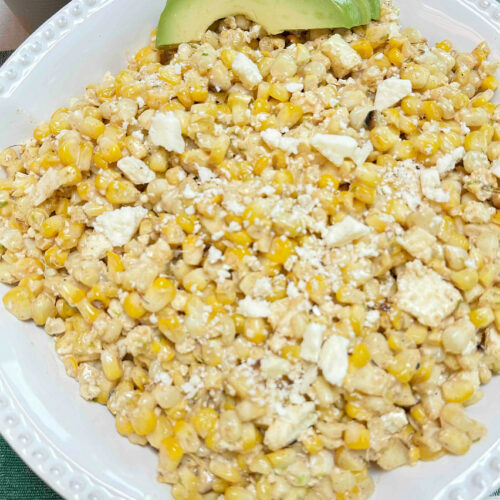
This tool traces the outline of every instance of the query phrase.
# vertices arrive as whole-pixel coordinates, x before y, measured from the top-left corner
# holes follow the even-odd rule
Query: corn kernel
[[[469,315],[471,322],[478,328],[484,328],[490,324],[494,321],[494,315],[492,310],[488,307],[481,307],[472,310]]]
[[[352,364],[357,368],[361,368],[369,362],[370,358],[370,352],[368,348],[365,344],[358,344],[354,349],[352,354],[351,354],[349,359]]]

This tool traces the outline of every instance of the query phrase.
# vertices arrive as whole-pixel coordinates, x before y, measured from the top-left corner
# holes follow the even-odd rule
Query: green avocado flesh
[[[217,20],[234,15],[243,15],[264,27],[268,34],[276,34],[284,31],[326,28],[349,28],[369,23],[373,19],[378,18],[380,14],[380,0],[168,0],[159,22],[157,34],[157,48],[167,48],[184,42],[199,41],[207,29]]]

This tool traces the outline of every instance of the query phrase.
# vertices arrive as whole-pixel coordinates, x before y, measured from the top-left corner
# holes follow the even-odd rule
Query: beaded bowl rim
[[[29,407],[23,406],[16,397],[16,388],[9,384],[0,363],[0,432],[4,438],[30,468],[53,489],[65,498],[73,500],[112,500],[116,499],[133,500],[131,495],[108,485],[64,453],[47,435],[40,431],[36,424],[36,420]],[[80,24],[88,21],[105,6],[118,0],[72,0],[31,35],[10,57],[0,69],[0,100],[9,98],[32,71],[55,46],[63,42],[65,37]],[[479,500],[500,486],[500,440],[493,443],[468,469],[439,492],[434,500]],[[495,0],[455,0],[460,4],[474,11],[486,24],[500,35],[500,4]],[[147,494],[144,498],[153,498]]]

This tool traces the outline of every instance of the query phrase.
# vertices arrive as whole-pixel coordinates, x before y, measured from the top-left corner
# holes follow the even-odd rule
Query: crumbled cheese
[[[496,177],[500,178],[500,159],[497,159],[493,161],[491,167],[491,171]]]
[[[298,439],[316,422],[317,416],[315,413],[315,405],[312,401],[299,405],[291,405],[285,408],[269,427],[265,433],[264,442],[266,446],[272,450],[276,450],[281,449]]]
[[[373,151],[373,147],[372,142],[368,141],[361,147],[356,149],[352,155],[352,159],[358,168],[363,165],[366,161],[368,157]]]
[[[148,211],[144,208],[140,207],[123,207],[116,210],[104,213],[96,218],[94,225],[94,230],[105,235],[113,246],[122,246],[128,243],[137,230],[143,218],[147,216]]]
[[[311,140],[311,145],[321,153],[321,154],[335,165],[340,166],[343,162],[345,158],[352,158],[356,151],[357,147],[357,141],[352,137],[340,135],[322,134],[315,134]]]
[[[414,226],[404,233],[398,240],[398,241],[408,253],[414,257],[426,262],[431,260],[433,253],[433,248],[436,242],[436,238],[431,234],[419,226]]]
[[[483,203],[474,200],[466,201],[463,211],[463,218],[466,222],[478,224],[483,224],[488,223],[493,215],[494,215],[496,211],[495,207],[487,206]]]
[[[314,323],[309,323],[305,330],[300,353],[301,358],[314,363],[318,362],[323,340],[323,335],[326,329],[325,325],[312,322]]]
[[[205,183],[211,180],[216,177],[216,176],[213,171],[208,168],[200,166],[198,166],[198,177],[201,183]]]
[[[154,145],[161,146],[168,151],[172,151],[181,154],[185,152],[185,143],[182,136],[181,125],[179,120],[174,112],[170,111],[166,113],[157,113],[152,119],[149,134],[151,140]]]
[[[35,207],[40,205],[50,197],[62,184],[62,176],[60,175],[60,171],[54,168],[49,168],[40,179],[36,184],[34,189],[31,195],[31,199],[32,203]]]
[[[372,327],[376,326],[380,318],[380,312],[377,310],[369,310],[366,314],[365,320],[365,324],[370,327]]]
[[[116,163],[118,167],[125,175],[130,181],[137,185],[147,184],[154,180],[156,176],[154,172],[142,161],[132,156],[128,156],[121,159]]]
[[[203,382],[201,378],[197,375],[193,375],[188,382],[184,383],[181,387],[182,391],[186,394],[186,399],[192,399],[196,394],[203,386]]]
[[[454,169],[458,161],[462,160],[465,154],[465,150],[463,147],[459,147],[451,152],[446,154],[437,160],[436,167],[440,175],[445,173]]]
[[[105,235],[98,233],[90,233],[84,237],[83,243],[81,250],[81,254],[84,259],[89,260],[96,261],[102,259],[106,256],[107,252],[112,251],[113,247],[108,239]]]
[[[267,377],[272,378],[277,378],[281,377],[287,373],[290,369],[290,364],[287,360],[275,355],[271,355],[266,357],[261,360],[261,370]]]
[[[439,203],[441,203],[449,201],[449,194],[442,190],[438,169],[434,168],[428,168],[420,171],[420,177],[422,193],[429,199]]]
[[[394,77],[385,80],[378,85],[375,100],[375,108],[380,111],[392,107],[412,92],[412,83],[408,80],[403,80]]]
[[[246,88],[252,89],[260,83],[263,79],[258,67],[255,63],[244,54],[238,51],[234,58],[232,66],[232,70],[238,77]]]
[[[330,384],[334,385],[341,386],[346,375],[348,366],[348,356],[347,351],[349,343],[347,338],[337,335],[333,335],[326,340],[321,349],[318,365],[321,369],[324,377]]]
[[[257,280],[253,288],[252,293],[257,297],[266,297],[272,295],[273,289],[271,279],[268,277],[262,277]]]
[[[334,246],[342,246],[360,238],[368,234],[370,230],[369,227],[350,216],[346,216],[342,221],[331,226],[325,231],[324,238],[327,245],[331,247]]]
[[[280,149],[290,154],[298,154],[298,147],[300,143],[300,140],[290,137],[283,137],[277,129],[269,128],[260,133],[262,138],[267,145],[272,148]]]
[[[213,246],[208,250],[207,260],[209,264],[214,264],[221,260],[223,255],[221,251],[215,247]]]
[[[381,416],[382,422],[386,431],[392,434],[397,432],[401,430],[408,422],[405,411],[400,409],[387,413]]]
[[[362,62],[362,60],[358,53],[338,34],[335,34],[321,45],[321,50],[330,58],[334,75],[338,78],[342,78],[348,74]]]
[[[291,83],[286,83],[285,86],[286,90],[291,93],[299,92],[303,90],[303,84],[301,83],[289,82]]]
[[[398,277],[397,284],[398,291],[395,297],[395,302],[398,308],[416,317],[420,323],[432,327],[437,327],[443,319],[452,314],[462,297],[458,290],[431,269],[423,265],[418,259],[407,264]]]
[[[270,305],[268,301],[264,300],[256,299],[247,296],[239,302],[237,312],[243,316],[248,317],[259,318],[268,317],[270,314]]]

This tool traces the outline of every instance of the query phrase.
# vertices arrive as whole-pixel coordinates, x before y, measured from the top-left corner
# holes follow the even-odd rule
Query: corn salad
[[[182,44],[174,51],[160,52],[154,48],[155,35],[117,76],[108,75],[35,129],[32,140],[0,153],[6,176],[0,180],[0,281],[13,286],[2,299],[5,308],[22,321],[32,320],[52,336],[67,373],[78,380],[82,398],[106,405],[115,418],[117,431],[132,442],[159,450],[158,480],[172,485],[175,500],[352,500],[369,498],[375,487],[368,468],[373,462],[385,471],[450,454],[461,455],[486,433],[483,426],[466,415],[465,408],[482,398],[481,386],[500,370],[500,107],[492,103],[498,64],[488,60],[489,48],[484,42],[469,53],[458,53],[447,39],[432,48],[415,28],[400,29],[396,8],[384,0],[381,20],[352,30],[317,30],[269,37],[242,16],[224,19],[198,43]]]

